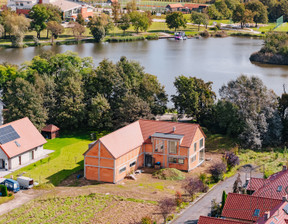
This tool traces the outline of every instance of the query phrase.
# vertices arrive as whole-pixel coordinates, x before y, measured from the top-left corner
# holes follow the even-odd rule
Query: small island
[[[268,34],[267,34],[265,38],[264,45],[260,50],[260,51],[253,53],[250,57],[250,61],[263,63],[267,64],[288,65],[288,34],[284,33],[277,33],[273,32]]]

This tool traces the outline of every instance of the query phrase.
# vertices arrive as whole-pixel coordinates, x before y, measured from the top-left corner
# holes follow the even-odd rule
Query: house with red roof
[[[56,126],[52,124],[48,124],[50,125],[46,125],[43,129],[42,127],[41,134],[42,134],[44,138],[48,139],[52,139],[56,138],[60,136],[59,131],[61,129]]]
[[[176,3],[174,4],[169,4],[166,6],[166,10],[169,11],[173,12],[178,11],[182,11],[183,7],[184,6],[180,3]]]
[[[248,224],[245,222],[237,221],[224,219],[222,218],[208,217],[204,216],[200,216],[197,224]]]
[[[180,170],[189,171],[203,163],[205,159],[205,135],[199,124],[194,124],[148,120],[138,120],[105,136],[90,144],[88,149],[84,154],[84,174],[86,179],[115,183],[121,181],[128,174],[139,167],[152,167],[155,163],[159,164],[163,167],[175,168]]]
[[[43,146],[46,142],[45,138],[41,134],[27,117],[22,119],[5,124],[0,126],[0,169],[14,169],[35,159],[42,155]]]
[[[193,12],[191,11],[203,12],[204,8],[205,9],[210,5],[204,4],[200,4],[190,3],[186,3],[188,4],[184,4],[183,10],[184,10],[189,13]]]

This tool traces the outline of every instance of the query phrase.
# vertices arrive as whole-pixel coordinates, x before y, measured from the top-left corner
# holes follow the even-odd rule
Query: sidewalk
[[[233,185],[238,175],[238,172],[237,174],[229,178],[224,181],[219,183],[209,192],[202,198],[182,213],[176,220],[171,223],[176,224],[196,224],[200,216],[206,216],[210,213],[211,209],[211,201],[216,198],[216,202],[221,202],[222,194],[223,190],[225,190],[227,194],[233,192]],[[242,183],[244,184],[245,182],[245,173],[243,172],[239,172],[241,176]]]
[[[0,178],[10,174],[11,173],[22,168],[38,161],[47,157],[50,153],[54,152],[54,150],[43,149],[43,151],[42,155],[35,159],[27,163],[23,164],[20,166],[14,169],[9,170],[7,171],[3,169],[0,169]]]

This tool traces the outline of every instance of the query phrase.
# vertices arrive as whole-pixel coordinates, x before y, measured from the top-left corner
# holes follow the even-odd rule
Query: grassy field
[[[5,203],[13,199],[14,199],[14,194],[11,195],[13,196],[1,197],[0,198],[0,204]]]
[[[288,23],[283,23],[283,24],[275,29],[275,31],[288,32]]]
[[[149,211],[156,208],[157,202],[134,199],[101,194],[95,194],[93,193],[88,195],[83,195],[72,197],[68,197],[50,196],[35,200],[19,208],[14,210],[8,214],[0,217],[0,223],[16,223],[14,224],[23,223],[32,223],[34,224],[51,223],[111,223],[104,220],[118,220],[115,216],[118,207],[124,204],[131,208],[125,209],[132,211],[139,207],[150,208]],[[126,222],[127,224],[130,217],[128,216]],[[109,216],[103,216],[103,213]],[[123,218],[121,222],[125,223]]]
[[[41,160],[33,164],[27,166],[8,175],[8,176],[12,175],[16,178],[20,173],[26,172],[25,175],[30,177],[41,184],[44,183],[50,183],[54,185],[58,185],[62,180],[69,176],[73,173],[83,169],[83,154],[87,149],[90,142],[88,133],[85,134],[65,136],[51,140],[48,140],[48,143],[44,145],[45,149],[55,150],[49,157]]]

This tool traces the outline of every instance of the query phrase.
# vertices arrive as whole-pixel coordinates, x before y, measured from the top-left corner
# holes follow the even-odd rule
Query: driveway
[[[222,182],[218,183],[213,189],[197,202],[190,207],[186,210],[173,222],[171,223],[176,224],[193,224],[198,222],[199,216],[206,216],[210,213],[211,209],[211,201],[216,198],[216,202],[221,202],[222,198],[222,194],[223,190],[225,190],[227,194],[231,192],[233,192],[233,185],[238,175],[238,173]],[[239,172],[241,177],[242,183],[243,185],[245,182],[245,173],[243,172]],[[257,177],[261,177],[260,174],[255,174],[252,176]]]

